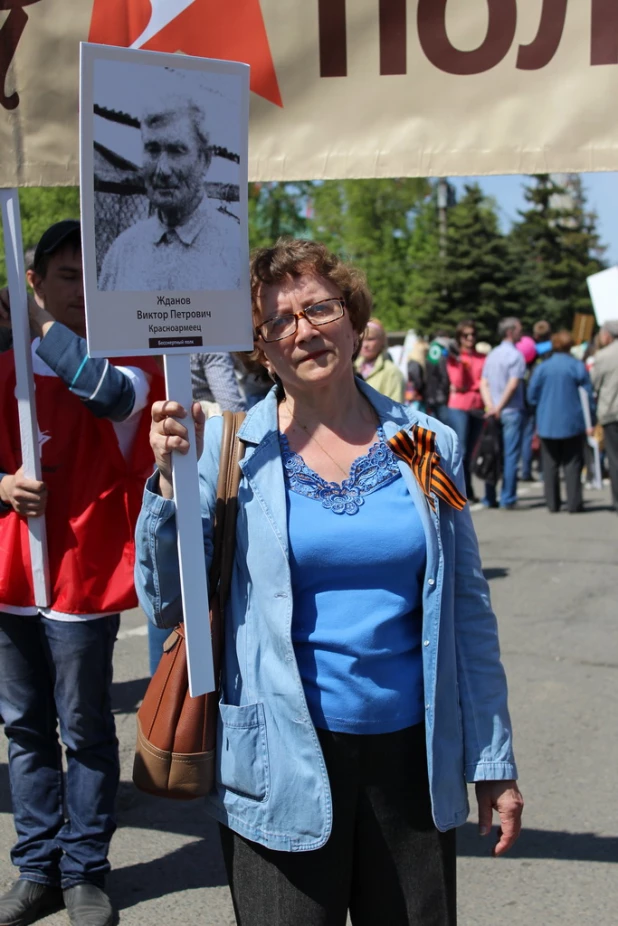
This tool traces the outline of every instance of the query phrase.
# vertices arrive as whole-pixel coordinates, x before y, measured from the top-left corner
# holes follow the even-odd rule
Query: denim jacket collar
[[[273,528],[286,555],[289,554],[287,539],[287,511],[284,476],[279,447],[277,409],[279,394],[278,386],[274,386],[264,400],[251,409],[239,430],[239,437],[246,445],[245,455],[240,465]],[[417,423],[422,418],[413,409],[403,406],[378,392],[366,383],[357,378],[357,385],[376,411],[388,441],[399,429]],[[432,512],[422,491],[409,466],[402,461],[398,464],[402,475],[423,523],[428,553],[439,556],[439,504],[436,513]]]
[[[254,406],[247,415],[239,431],[239,437],[244,443],[258,445],[272,433],[276,434],[278,426],[277,417],[277,406],[280,394],[279,387],[273,386],[265,399]],[[403,406],[378,392],[357,376],[356,381],[357,387],[368,400],[375,410],[383,427],[392,422],[396,425],[395,430],[387,438],[391,437],[401,427],[416,423],[417,416],[414,411]]]

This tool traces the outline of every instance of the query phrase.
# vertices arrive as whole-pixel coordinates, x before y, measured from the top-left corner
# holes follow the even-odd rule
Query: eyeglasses
[[[472,331],[467,331],[469,332],[462,332],[461,338],[475,338],[476,336],[476,332]]]
[[[310,306],[297,313],[287,313],[271,317],[256,328],[256,332],[264,341],[269,343],[281,340],[291,336],[296,333],[298,326],[298,319],[303,317],[314,327],[323,326],[340,318],[344,315],[345,304],[344,300],[334,298],[325,300]]]

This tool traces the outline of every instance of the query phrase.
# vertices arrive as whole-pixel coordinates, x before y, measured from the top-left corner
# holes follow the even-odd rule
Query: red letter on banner
[[[523,70],[540,70],[549,64],[558,50],[564,29],[567,6],[567,0],[544,0],[539,30],[534,41],[526,46],[520,46],[517,61],[517,68]]]
[[[40,0],[1,0],[0,9],[8,10],[10,11],[0,30],[0,105],[7,110],[13,110],[18,107],[20,100],[18,93],[6,94],[6,79],[21,37],[28,21],[28,17],[23,8]]]
[[[347,77],[347,53],[345,0],[318,0],[319,49],[320,61],[320,77]]]
[[[615,0],[592,0],[591,64],[594,65],[618,65],[618,8]]]
[[[380,41],[380,75],[395,75],[406,74],[407,70],[406,11],[406,0],[380,0],[379,7]]]
[[[516,0],[487,0],[489,11],[489,24],[487,34],[481,46],[473,51],[460,51],[451,44],[446,31],[446,8],[448,0],[419,0],[417,15],[418,34],[421,46],[428,60],[441,70],[454,75],[470,75],[482,73],[498,65],[508,53],[514,40],[517,20]]]

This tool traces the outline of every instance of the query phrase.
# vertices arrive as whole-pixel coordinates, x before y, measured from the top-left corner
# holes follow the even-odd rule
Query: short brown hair
[[[320,276],[334,284],[341,290],[353,329],[359,336],[359,344],[372,312],[372,299],[364,272],[345,262],[321,243],[313,240],[281,237],[272,247],[257,249],[251,254],[250,271],[250,288],[254,323],[259,321],[259,311],[258,300],[261,287],[275,285],[288,279],[306,275]],[[259,361],[260,352],[257,348],[250,354],[245,354],[243,359],[250,361]]]
[[[566,330],[561,330],[552,335],[551,341],[553,352],[560,352],[569,353],[573,345],[573,339],[571,333]]]
[[[533,325],[533,337],[535,341],[542,341],[549,340],[551,333],[551,326],[549,322],[545,320],[540,320]]]

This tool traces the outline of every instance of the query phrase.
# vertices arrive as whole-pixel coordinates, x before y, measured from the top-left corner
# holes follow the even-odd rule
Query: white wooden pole
[[[25,477],[42,480],[38,426],[36,415],[35,392],[32,363],[29,321],[18,191],[14,189],[0,189],[0,195],[11,312],[11,319],[16,371],[16,396],[18,404],[23,469]],[[35,602],[39,609],[50,605],[50,592],[45,517],[28,518],[29,535]]]
[[[189,430],[190,451],[187,455],[173,453],[173,483],[176,517],[182,600],[184,615],[190,695],[194,697],[215,690],[211,635],[210,631],[208,593],[201,516],[194,422],[190,416],[182,421]],[[164,360],[167,398],[179,402],[188,412],[192,404],[190,355],[166,354]]]

